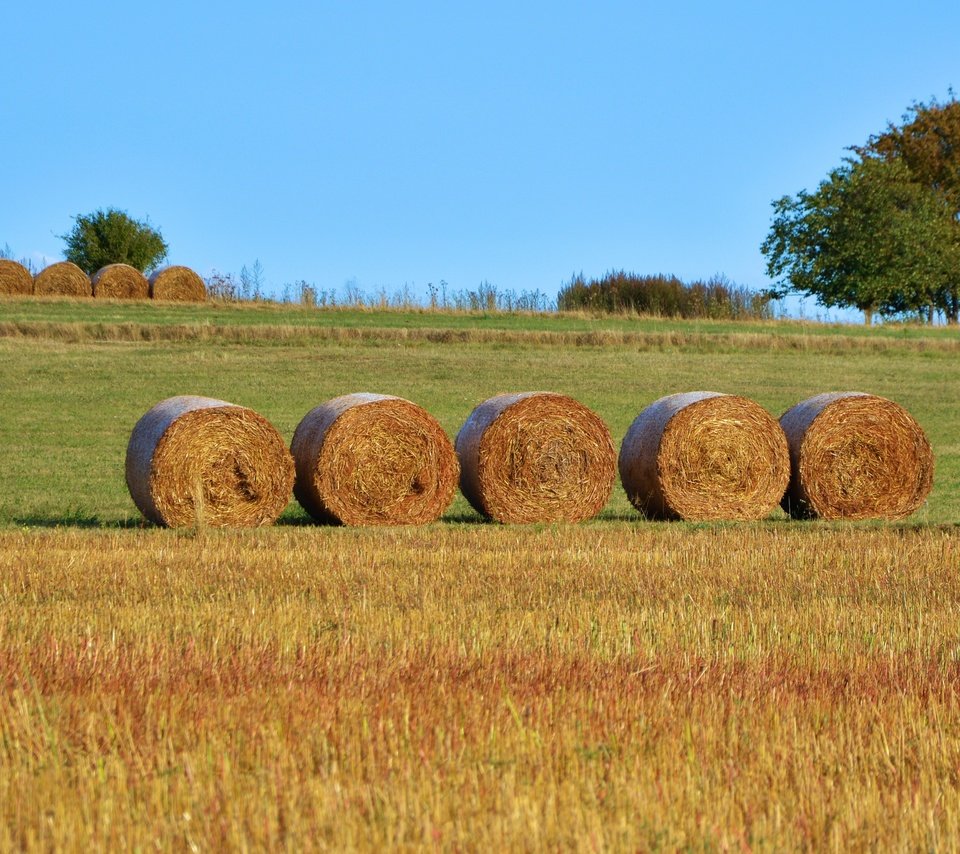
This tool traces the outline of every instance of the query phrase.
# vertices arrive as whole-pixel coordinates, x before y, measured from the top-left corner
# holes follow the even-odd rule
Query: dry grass
[[[765,518],[778,506],[790,479],[790,458],[786,439],[780,426],[758,403],[740,396],[710,392],[685,392],[665,396],[646,407],[631,424],[620,448],[619,465],[621,480],[632,505],[649,517],[658,519],[713,520],[749,520]]]
[[[616,474],[616,455],[608,427],[594,412],[569,396],[546,392],[505,393],[487,399],[472,411],[456,437],[455,444],[461,467],[461,490],[472,506],[487,517],[504,523],[526,523],[564,520],[574,522],[590,519],[601,511],[609,500]]]
[[[176,396],[157,403],[135,424],[127,446],[125,472],[129,492],[140,511],[154,523],[171,527],[204,525],[253,527],[273,523],[289,502],[294,476],[293,462],[279,433],[266,419],[255,411],[220,400],[193,396]]]
[[[295,496],[306,511],[320,521],[356,525],[422,524],[437,520],[453,500],[459,477],[459,466],[452,444],[435,418],[421,407],[405,399],[387,395],[356,393],[338,397],[312,409],[298,424],[290,447],[296,466]]]
[[[790,487],[784,499],[784,509],[798,517],[817,517],[827,519],[900,519],[912,515],[925,501],[933,486],[934,459],[932,450],[922,428],[903,407],[885,398],[854,392],[827,392],[815,396],[795,405],[780,418],[789,443],[792,468]]]
[[[407,327],[286,324],[218,324],[204,321],[162,324],[135,321],[117,322],[57,322],[41,320],[0,321],[0,338],[52,340],[62,343],[116,342],[225,343],[242,344],[273,343],[288,344],[385,342],[403,343],[520,345],[552,348],[613,347],[655,352],[774,353],[832,354],[864,356],[872,354],[960,353],[960,338],[946,334],[932,334],[928,337],[870,337],[859,335],[785,334],[775,330],[767,332],[696,332],[681,327],[666,331],[624,331],[610,328],[589,331],[483,328],[480,324],[467,328],[421,327]],[[329,311],[325,314],[336,319],[347,312]],[[751,324],[751,328],[764,329],[762,324]]]
[[[720,528],[606,523],[533,530],[480,526],[363,530],[302,528],[239,532],[0,532],[0,848],[31,850],[237,849],[648,850],[956,850],[960,832],[960,658],[955,631],[960,615],[960,532],[956,529],[865,528],[781,525]]]

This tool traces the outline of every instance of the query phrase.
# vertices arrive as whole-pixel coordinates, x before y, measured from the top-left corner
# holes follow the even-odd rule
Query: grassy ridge
[[[1,298],[0,320],[13,324],[37,322],[52,324],[138,324],[164,326],[265,326],[360,329],[438,329],[461,330],[491,329],[517,331],[575,333],[604,332],[675,332],[717,334],[771,332],[779,336],[807,336],[901,340],[956,341],[959,333],[955,329],[904,324],[886,324],[873,327],[785,320],[752,322],[704,319],[680,320],[622,314],[489,312],[414,310],[378,310],[344,307],[321,310],[288,304],[256,302],[189,304],[54,298]]]

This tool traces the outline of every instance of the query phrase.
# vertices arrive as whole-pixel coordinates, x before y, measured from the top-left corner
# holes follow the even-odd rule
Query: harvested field
[[[960,834],[960,684],[956,638],[960,600],[960,450],[955,433],[960,380],[957,330],[816,331],[804,327],[746,324],[740,332],[694,324],[609,326],[582,318],[470,317],[126,302],[11,300],[0,303],[0,328],[29,330],[0,337],[0,675],[0,850],[412,850],[952,850]],[[714,381],[777,414],[824,388],[862,388],[900,403],[923,426],[935,455],[936,479],[928,500],[906,523],[798,521],[663,523],[643,520],[618,488],[598,518],[578,524],[490,525],[459,495],[435,525],[367,528],[319,526],[293,501],[272,528],[146,528],[124,484],[124,454],[132,425],[154,402],[187,388],[262,411],[287,440],[310,407],[360,385],[399,392],[427,408],[449,436],[497,389],[525,387],[531,379],[588,405],[621,438],[644,401]]]
[[[333,851],[432,848],[470,850],[663,849],[948,850],[960,834],[960,671],[954,654],[960,603],[960,538],[956,529],[860,528],[790,524],[711,527],[597,523],[541,529],[455,525],[386,529],[297,527],[241,531],[3,531],[0,544],[0,846],[105,849],[307,849],[320,840]]]

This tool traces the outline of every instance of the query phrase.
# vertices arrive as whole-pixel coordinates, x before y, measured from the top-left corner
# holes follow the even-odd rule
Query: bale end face
[[[90,278],[81,268],[71,262],[64,261],[50,265],[38,273],[34,279],[34,294],[40,296],[67,296],[88,297],[92,296],[92,287]]]
[[[145,276],[137,269],[127,264],[117,263],[104,266],[95,273],[91,280],[93,295],[98,298],[129,299],[147,299],[149,295],[149,284]]]
[[[27,268],[15,261],[0,258],[0,295],[17,296],[32,295],[34,286],[33,277]]]
[[[293,462],[280,435],[267,420],[252,410],[210,398],[183,396],[161,401],[139,420],[131,435],[126,456],[126,479],[130,493],[141,512],[154,523],[171,527],[208,525],[215,526],[254,527],[273,523],[289,501],[294,475]]]
[[[622,483],[631,503],[648,518],[696,521],[761,519],[773,511],[781,500],[789,480],[790,464],[786,439],[776,420],[755,402],[742,397],[711,392],[691,392],[666,396],[650,405],[634,420],[620,448],[619,467]]]
[[[792,469],[790,485],[783,501],[783,508],[796,518],[897,520],[911,515],[924,503],[933,485],[934,461],[933,452],[922,428],[904,408],[885,398],[857,392],[832,392],[814,396],[792,407],[780,419],[790,447]]]
[[[311,410],[298,425],[290,448],[296,463],[295,497],[313,518],[326,523],[353,525],[405,525],[429,523],[439,518],[454,498],[460,470],[452,444],[437,421],[417,404],[393,396],[359,393],[338,397]]]
[[[505,523],[526,523],[560,521],[578,522],[594,517],[608,502],[616,476],[616,452],[607,426],[594,412],[570,397],[546,391],[496,395],[475,408],[459,432],[455,444],[461,467],[461,489],[474,509],[491,519]]]
[[[206,289],[202,278],[194,271],[188,267],[177,265],[173,265],[162,269],[154,273],[149,280],[150,297],[155,300],[201,302],[206,300]]]

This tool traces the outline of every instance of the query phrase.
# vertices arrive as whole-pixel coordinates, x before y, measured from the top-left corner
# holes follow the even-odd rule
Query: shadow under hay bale
[[[458,433],[455,444],[461,467],[461,490],[472,506],[485,516],[504,523],[524,523],[558,521],[580,521],[594,517],[608,502],[616,476],[616,452],[607,427],[595,413],[570,397],[546,391],[496,395],[475,408]]]
[[[297,426],[290,448],[296,464],[295,497],[309,514],[320,522],[354,525],[424,524],[440,517],[455,495],[460,470],[452,444],[435,418],[416,404],[398,397],[357,392],[335,398],[311,410]]]
[[[746,520],[763,518],[777,507],[789,482],[790,464],[786,439],[776,420],[754,401],[739,396],[708,392],[690,392],[665,396],[644,409],[633,422],[622,443],[619,459],[620,479],[633,506],[652,519],[715,520]]]
[[[34,279],[34,294],[40,296],[50,295],[91,297],[93,292],[90,278],[80,267],[68,261],[51,264],[38,273]]]
[[[33,278],[28,269],[18,262],[12,260],[0,258],[0,295],[20,296],[32,294],[34,286]]]
[[[93,295],[98,298],[131,299],[149,299],[149,284],[142,272],[129,265],[121,263],[105,265],[97,271],[91,279]]]
[[[203,302],[206,298],[206,289],[203,279],[193,270],[187,266],[173,265],[164,268],[154,273],[149,279],[149,285],[150,297],[155,300],[174,301]]]
[[[934,461],[931,447],[921,427],[903,407],[882,397],[856,392],[831,392],[817,395],[797,404],[782,415],[780,421],[789,443],[792,470],[789,488],[783,500],[783,508],[796,518],[901,520],[916,511],[926,499],[933,485]]]
[[[126,481],[133,500],[144,516],[157,524],[172,527],[197,525],[251,527],[272,524],[289,502],[295,469],[282,437],[266,419],[252,410],[220,400],[193,396],[177,396],[157,403],[135,424],[126,453]]]

